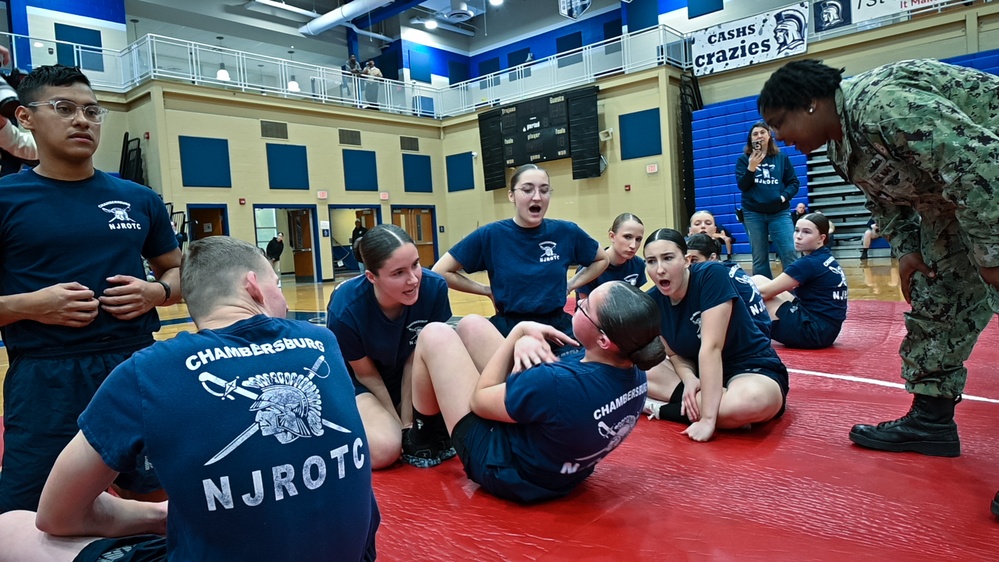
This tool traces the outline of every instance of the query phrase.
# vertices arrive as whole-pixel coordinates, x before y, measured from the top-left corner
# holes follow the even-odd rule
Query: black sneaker
[[[991,511],[995,516],[999,517],[999,493],[997,493],[991,504]]]
[[[419,468],[430,468],[438,465],[456,456],[456,452],[452,445],[450,437],[446,434],[439,436],[433,437],[426,443],[414,444],[411,437],[412,433],[410,428],[403,430],[402,443],[402,461]]]

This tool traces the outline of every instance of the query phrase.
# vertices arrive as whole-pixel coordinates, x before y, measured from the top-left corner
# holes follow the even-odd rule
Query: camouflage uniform
[[[908,392],[936,397],[954,398],[962,394],[967,374],[964,364],[984,327],[999,309],[999,293],[980,278],[976,267],[999,267],[999,129],[999,76],[929,60],[917,60],[888,64],[844,81],[834,100],[841,119],[844,140],[828,142],[829,157],[838,173],[864,191],[870,209],[897,257],[918,251],[937,276],[932,279],[920,274],[913,276],[911,288],[912,311],[905,315],[907,334],[901,346],[902,372]]]

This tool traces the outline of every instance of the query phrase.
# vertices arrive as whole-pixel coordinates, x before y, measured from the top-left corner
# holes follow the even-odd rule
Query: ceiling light
[[[503,0],[489,0],[489,4],[493,6],[499,6],[503,4]]]
[[[221,53],[223,36],[217,36],[219,43],[220,57],[220,61],[219,68],[216,73],[216,79],[220,81],[230,81],[230,75],[222,61],[222,55]]]
[[[428,19],[423,22],[426,29],[435,29],[438,27],[438,23],[436,19],[430,18],[432,19]]]
[[[294,73],[289,76],[290,79],[287,84],[287,91],[294,93],[301,92],[300,84],[296,81]],[[292,50],[288,51],[291,61],[293,62],[294,49],[292,45]]]

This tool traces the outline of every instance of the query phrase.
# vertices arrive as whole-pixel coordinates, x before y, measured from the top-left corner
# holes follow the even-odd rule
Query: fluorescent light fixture
[[[305,22],[318,18],[321,14],[313,10],[307,10],[289,5],[284,2],[269,0],[250,0],[243,5],[246,9],[274,16]]]
[[[291,75],[288,83],[287,84],[287,90],[294,93],[301,92],[301,89],[299,84],[296,80],[294,75]]]
[[[503,4],[503,0],[489,0],[489,4],[493,6],[499,6]]]
[[[438,23],[436,19],[431,18],[423,21],[424,26],[428,29],[435,29],[438,27]]]
[[[231,78],[229,73],[225,67],[224,63],[220,63],[220,67],[216,74],[216,79],[220,81],[230,81]]]

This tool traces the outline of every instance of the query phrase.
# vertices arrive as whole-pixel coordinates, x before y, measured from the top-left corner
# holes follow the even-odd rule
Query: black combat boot
[[[866,248],[862,248],[861,250],[860,259],[863,260],[867,260],[868,258],[868,249]]]
[[[880,423],[875,426],[862,424],[853,426],[849,436],[852,442],[866,448],[894,452],[911,451],[933,456],[956,457],[960,455],[960,444],[956,424],[953,419],[955,405],[960,399],[937,397],[915,394],[909,412],[899,419]]]

